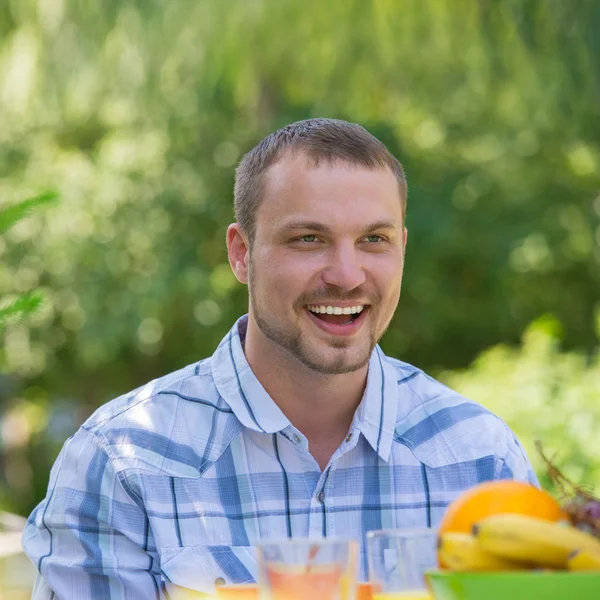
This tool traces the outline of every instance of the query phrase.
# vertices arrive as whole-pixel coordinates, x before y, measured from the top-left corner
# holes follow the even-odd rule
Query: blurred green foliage
[[[455,382],[481,386],[471,396],[492,406],[520,433],[547,435],[583,473],[597,458],[597,448],[578,438],[577,417],[589,410],[589,423],[598,424],[594,403],[563,406],[563,437],[554,404],[579,393],[578,378],[597,380],[598,365],[584,363],[598,345],[600,304],[600,5],[593,0],[568,3],[557,0],[486,2],[431,0],[332,0],[325,4],[312,0],[221,0],[214,2],[139,0],[6,0],[0,14],[0,196],[8,205],[29,191],[52,188],[60,191],[61,204],[54,210],[32,216],[11,229],[0,243],[0,295],[41,287],[49,300],[29,327],[6,330],[0,358],[4,375],[0,380],[0,506],[26,514],[45,491],[49,468],[63,440],[97,405],[152,378],[208,355],[246,306],[246,290],[234,280],[226,260],[225,231],[231,217],[233,170],[241,155],[269,132],[294,120],[320,115],[358,121],[383,140],[405,165],[409,182],[407,266],[400,308],[383,343],[385,351],[436,373],[466,367],[480,351],[500,343],[517,345],[528,324],[547,313],[562,324],[562,353],[538,356],[529,346],[488,354]],[[496,372],[521,364],[521,356],[530,357],[535,374],[556,363],[564,364],[564,396],[537,390],[540,430],[532,431],[520,410],[530,388],[505,394]]]
[[[12,326],[22,322],[26,318],[32,315],[41,305],[44,297],[37,291],[31,289],[21,293],[0,297],[0,333],[4,328],[7,322]],[[14,226],[40,207],[46,204],[54,202],[58,197],[54,192],[48,192],[0,209],[0,235],[4,234],[7,230]]]
[[[572,482],[586,486],[600,494],[600,347],[594,355],[588,356],[580,352],[561,353],[559,339],[560,323],[545,314],[524,331],[521,347],[498,344],[481,353],[468,369],[441,373],[441,380],[468,397],[475,398],[504,419],[516,430],[531,459],[543,488],[554,489],[547,468],[534,446],[537,439],[542,442],[544,454],[549,458],[554,457],[554,462]]]

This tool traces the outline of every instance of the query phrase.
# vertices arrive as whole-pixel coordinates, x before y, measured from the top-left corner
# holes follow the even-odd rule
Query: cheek
[[[318,271],[320,263],[315,258],[308,255],[289,254],[284,251],[265,252],[260,258],[261,262],[260,264],[261,272],[272,281],[281,288],[280,292],[285,293],[285,287],[297,288],[302,287],[305,283],[310,281]]]
[[[381,294],[385,297],[392,297],[399,294],[400,285],[402,280],[403,268],[403,262],[398,260],[392,261],[381,261],[372,266],[371,273],[374,283]]]
[[[306,291],[310,282],[310,269],[304,261],[283,260],[281,256],[275,256],[265,253],[256,257],[253,265],[254,281],[256,285],[256,293],[262,296],[268,295],[267,301],[273,304],[283,303],[288,304],[292,302]]]

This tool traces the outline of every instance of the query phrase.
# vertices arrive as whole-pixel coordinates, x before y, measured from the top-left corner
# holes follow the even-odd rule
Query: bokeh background
[[[597,1],[355,0],[169,0],[2,0],[0,8],[0,207],[52,189],[60,193],[58,204],[38,210],[0,237],[0,299],[6,303],[16,294],[39,288],[46,298],[42,308],[23,324],[6,323],[0,334],[0,509],[26,516],[45,494],[50,468],[63,442],[97,406],[142,383],[211,354],[234,320],[246,310],[247,292],[232,276],[226,257],[225,229],[232,220],[232,175],[241,156],[268,133],[295,120],[324,115],[359,122],[380,138],[405,165],[409,182],[407,266],[399,310],[382,344],[385,352],[417,365],[504,417],[523,441],[545,486],[550,484],[533,445],[538,438],[569,477],[600,491],[600,16]]]

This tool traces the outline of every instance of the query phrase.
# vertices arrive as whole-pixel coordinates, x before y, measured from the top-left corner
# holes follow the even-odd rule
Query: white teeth
[[[310,305],[306,308],[310,311],[317,314],[329,314],[340,315],[359,314],[364,310],[365,306],[363,305],[359,305],[351,307],[345,307],[318,305]]]

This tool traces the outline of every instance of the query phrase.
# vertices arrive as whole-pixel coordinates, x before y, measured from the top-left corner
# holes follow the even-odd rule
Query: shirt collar
[[[377,452],[381,459],[387,462],[391,452],[398,405],[397,378],[395,369],[379,346],[376,346],[370,358],[366,388],[361,402],[356,412],[352,427],[358,427],[373,449]]]
[[[246,427],[257,432],[274,433],[289,427],[290,422],[266,391],[254,374],[247,361],[242,346],[242,341],[245,337],[248,316],[244,315],[235,324],[219,345],[211,360],[211,367],[214,381],[219,393],[229,405],[238,419]],[[370,356],[367,383],[363,398],[354,416],[352,427],[359,429],[372,447],[385,462],[389,459],[393,438],[397,409],[397,386],[395,370],[378,345]]]
[[[247,361],[242,346],[242,341],[245,337],[248,316],[244,315],[237,321],[229,332],[220,343],[211,360],[211,368],[215,384],[219,393],[229,405],[240,422],[246,427],[255,431],[266,433],[275,433],[290,425],[289,421],[269,395],[254,374]]]

